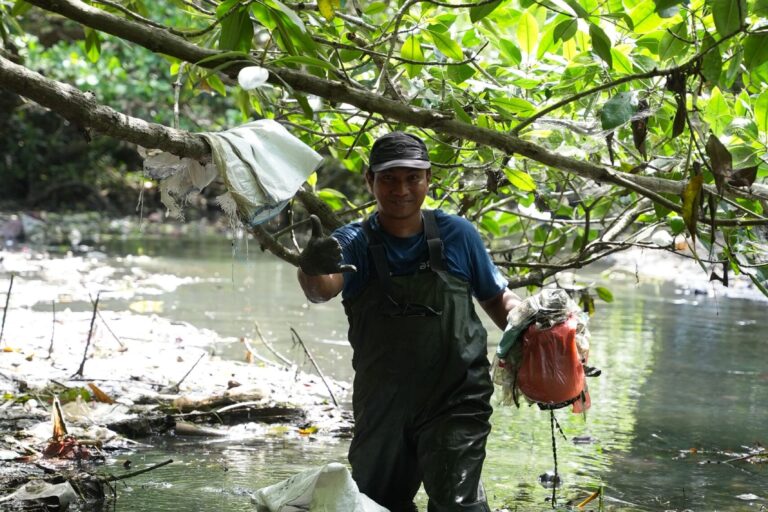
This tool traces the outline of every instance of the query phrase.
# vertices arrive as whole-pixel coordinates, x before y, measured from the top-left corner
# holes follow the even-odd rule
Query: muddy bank
[[[236,440],[265,438],[278,432],[284,437],[323,439],[348,435],[351,429],[349,414],[333,403],[347,399],[349,385],[300,371],[272,348],[268,340],[227,339],[184,322],[173,322],[154,314],[137,314],[130,310],[147,311],[147,301],[136,302],[125,312],[92,307],[98,299],[113,298],[129,299],[138,294],[145,296],[168,291],[192,280],[148,273],[142,266],[146,259],[129,257],[113,268],[97,257],[50,258],[37,252],[0,252],[0,309],[5,305],[7,292],[11,291],[0,341],[0,483],[4,497],[31,480],[73,483],[78,469],[98,473],[98,462],[107,456],[136,448],[137,443],[151,443],[152,435],[214,436]],[[61,412],[68,431],[57,440],[52,428],[52,404],[55,397],[61,402]],[[242,353],[242,361],[222,360],[213,350],[228,344]]]

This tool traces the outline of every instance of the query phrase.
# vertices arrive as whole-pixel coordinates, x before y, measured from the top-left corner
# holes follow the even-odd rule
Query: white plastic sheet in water
[[[252,497],[252,501],[256,504],[258,512],[387,512],[389,510],[377,504],[364,494],[360,493],[346,466],[339,463],[330,463],[325,466],[304,471],[276,484],[258,490]]]

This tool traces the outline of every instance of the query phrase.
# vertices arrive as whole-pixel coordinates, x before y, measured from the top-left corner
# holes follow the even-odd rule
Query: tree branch
[[[50,80],[33,71],[0,57],[0,86],[8,90],[31,99],[40,104],[53,110],[69,121],[84,128],[91,128],[103,134],[151,148],[159,148],[169,152],[194,158],[201,158],[210,154],[210,149],[203,138],[193,134],[125,115],[109,107],[100,104],[89,94],[84,93],[72,86]]]

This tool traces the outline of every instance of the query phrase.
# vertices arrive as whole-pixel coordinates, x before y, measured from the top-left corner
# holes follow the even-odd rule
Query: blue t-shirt
[[[493,298],[506,288],[508,282],[491,260],[477,231],[471,223],[463,218],[435,210],[435,215],[443,246],[444,259],[446,263],[448,272],[468,282],[474,296],[481,302]],[[341,244],[343,263],[356,265],[357,271],[344,273],[344,285],[341,296],[345,299],[354,297],[362,291],[368,282],[373,264],[368,253],[368,241],[361,222],[354,222],[338,229],[331,235]],[[387,255],[388,262],[392,275],[406,275],[416,273],[422,263],[428,259],[428,249],[424,232],[405,238],[395,237],[381,230],[376,212],[371,218],[371,228],[380,235]]]

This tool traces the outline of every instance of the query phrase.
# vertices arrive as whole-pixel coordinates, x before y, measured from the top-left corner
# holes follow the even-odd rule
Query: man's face
[[[367,173],[366,177],[369,186],[377,202],[380,215],[401,219],[407,218],[419,212],[428,191],[431,174],[430,170],[397,167],[373,173]]]

